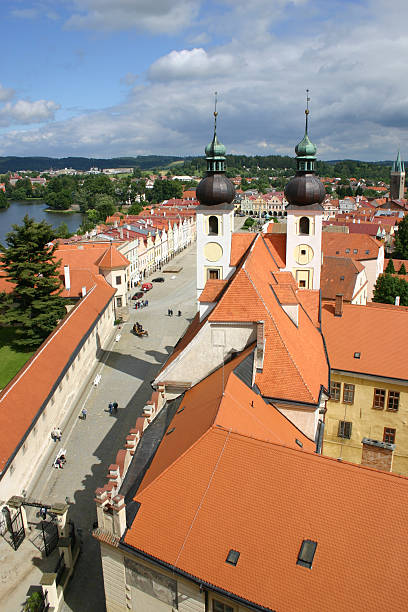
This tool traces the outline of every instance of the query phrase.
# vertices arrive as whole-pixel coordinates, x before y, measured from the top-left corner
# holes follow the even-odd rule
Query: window
[[[310,231],[310,222],[309,218],[305,217],[302,217],[299,222],[299,233],[302,234],[309,235]]]
[[[333,401],[340,401],[341,387],[341,382],[331,381],[330,390],[330,399]]]
[[[395,391],[389,391],[388,395],[387,410],[392,411],[397,411],[399,407],[399,401],[400,393]]]
[[[358,253],[358,249],[353,249],[353,253],[356,254]]]
[[[236,566],[238,562],[240,556],[240,552],[235,550],[231,549],[228,554],[227,559],[226,557],[226,562],[232,565]]]
[[[219,279],[219,270],[217,269],[209,269],[207,273],[207,278],[210,279]]]
[[[302,256],[305,256],[306,255],[306,251],[305,249],[301,249],[300,253],[301,253]]]
[[[397,430],[393,428],[389,428],[385,427],[384,429],[383,438],[383,442],[393,444],[395,443],[396,431]]]
[[[212,215],[213,216],[210,216],[208,221],[209,225],[209,235],[218,235],[218,230],[219,232],[218,225],[218,219],[216,216]]]
[[[213,600],[213,612],[234,612],[234,608],[217,600]]]
[[[354,354],[354,358],[356,359],[360,359],[361,355],[361,353],[359,352],[355,352]]]
[[[345,251],[345,253],[350,253],[350,249],[348,248],[346,248]]]
[[[346,384],[345,382],[344,386],[343,395],[343,403],[352,404],[354,403],[354,399],[355,385],[353,384]]]
[[[116,276],[116,285],[120,285],[121,284],[121,280],[122,280],[121,276]]]
[[[317,542],[310,540],[303,540],[300,550],[298,555],[297,564],[311,569],[317,545]]]
[[[383,389],[374,389],[373,408],[378,409],[384,409],[385,405],[385,399],[386,391]]]
[[[343,421],[339,421],[338,436],[339,437],[346,439],[350,439],[351,437],[352,426],[352,422]]]
[[[304,280],[299,280],[299,287],[301,288],[305,288],[306,286],[306,281]]]
[[[117,297],[117,307],[122,307],[122,297]]]

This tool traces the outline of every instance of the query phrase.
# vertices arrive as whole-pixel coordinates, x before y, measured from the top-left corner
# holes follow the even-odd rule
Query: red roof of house
[[[324,256],[332,256],[351,257],[356,260],[360,260],[377,259],[379,250],[383,245],[374,238],[370,236],[362,234],[347,234],[326,232],[322,232],[322,249]]]
[[[244,254],[250,246],[254,239],[256,235],[245,233],[232,233],[231,246],[230,265],[236,267]]]
[[[370,609],[383,609],[385,584],[393,610],[405,610],[408,593],[408,583],[403,578],[408,537],[404,517],[408,499],[408,479],[314,454],[311,443],[271,406],[267,405],[232,372],[236,363],[231,362],[186,393],[180,407],[185,409],[176,413],[134,498],[141,505],[124,539],[125,544],[196,579],[259,606],[282,612],[327,610],[341,612]],[[312,569],[296,564],[303,540],[311,540],[317,543]],[[231,549],[240,552],[236,566],[225,562]],[[390,540],[393,546],[383,547]],[[346,590],[339,588],[339,580]]]
[[[208,303],[217,301],[221,293],[228,282],[227,280],[217,279],[208,279],[206,284],[199,298],[200,303],[204,302],[208,302]]]
[[[367,374],[398,379],[408,380],[408,363],[407,359],[408,335],[408,329],[406,323],[407,313],[405,308],[389,305],[376,304],[376,307],[359,305],[344,304],[342,316],[334,316],[334,304],[324,303],[322,310],[322,327],[328,352],[330,364],[333,369]],[[378,332],[381,336],[381,349],[378,345]],[[355,353],[360,353],[359,359],[354,357]]]
[[[111,244],[102,256],[97,262],[100,269],[117,269],[127,267],[130,263],[125,256],[124,256]]]
[[[350,302],[360,287],[356,287],[357,278],[359,273],[364,270],[364,266],[359,262],[354,260],[350,257],[346,257],[334,256],[336,257],[325,256],[323,260],[323,265],[321,269],[321,279],[320,286],[323,299],[335,299],[337,294],[342,294],[344,300]]]

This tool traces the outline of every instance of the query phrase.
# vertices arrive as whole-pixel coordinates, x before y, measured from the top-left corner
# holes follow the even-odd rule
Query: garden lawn
[[[14,337],[15,333],[13,328],[0,327],[0,389],[4,388],[34,353],[34,351],[28,352],[18,352],[12,348],[10,345]]]

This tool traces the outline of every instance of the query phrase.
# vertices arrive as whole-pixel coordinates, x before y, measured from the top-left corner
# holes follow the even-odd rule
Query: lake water
[[[61,223],[66,223],[70,232],[75,232],[81,224],[83,216],[81,213],[63,213],[57,212],[53,213],[45,212],[46,206],[45,202],[36,199],[33,203],[27,202],[23,202],[11,201],[8,209],[0,209],[0,244],[4,244],[5,240],[6,234],[12,230],[12,224],[20,225],[25,215],[27,214],[36,221],[40,221],[44,220],[56,229]]]

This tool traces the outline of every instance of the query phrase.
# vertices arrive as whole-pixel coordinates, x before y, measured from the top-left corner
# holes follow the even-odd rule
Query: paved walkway
[[[51,465],[56,446],[40,467],[35,484],[27,494],[48,503],[67,500],[70,505],[69,516],[75,523],[83,543],[82,551],[68,591],[63,612],[101,612],[105,610],[103,583],[98,542],[90,534],[97,515],[93,499],[95,489],[104,484],[108,466],[114,462],[118,449],[122,447],[126,436],[135,423],[152,391],[150,383],[196,312],[195,294],[196,278],[196,251],[194,245],[171,261],[184,267],[177,275],[157,273],[152,276],[164,276],[165,283],[153,283],[153,288],[147,295],[149,307],[137,311],[132,309],[128,322],[122,326],[120,342],[113,341],[90,376],[90,382],[98,371],[102,377],[98,387],[87,385],[73,409],[71,417],[63,432],[62,444],[67,450],[67,463],[63,470],[54,470]],[[38,567],[41,563],[38,551],[27,541],[14,553],[0,537],[0,609],[4,612],[18,612],[30,584],[38,584],[41,574]],[[137,338],[130,330],[136,319],[149,331],[149,337]],[[108,412],[108,401],[118,401],[119,407],[117,415],[111,417]],[[77,419],[83,405],[88,409],[88,418],[84,421]],[[167,308],[172,308],[175,313],[180,309],[183,316],[167,317]]]

